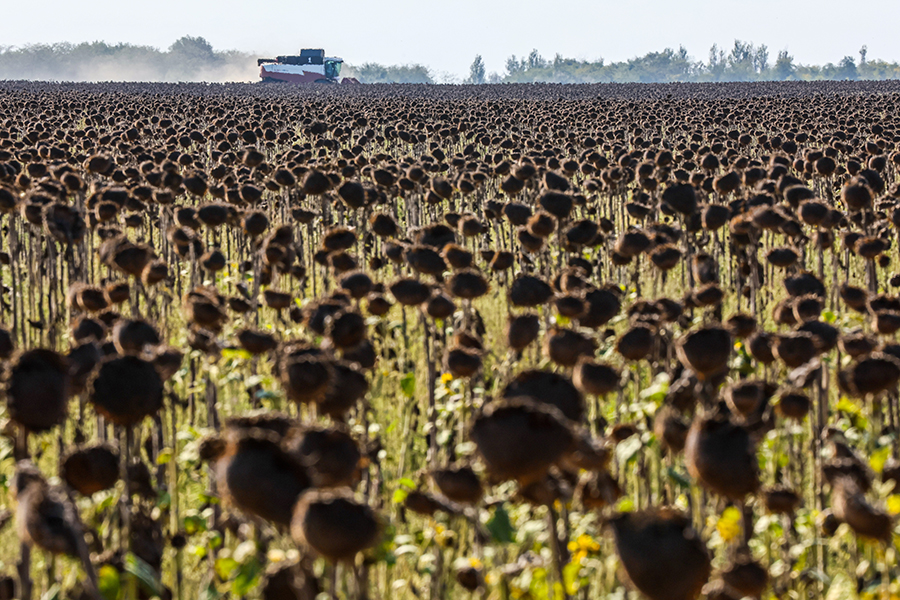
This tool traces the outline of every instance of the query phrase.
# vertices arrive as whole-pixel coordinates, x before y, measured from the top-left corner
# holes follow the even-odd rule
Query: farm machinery
[[[299,55],[278,56],[274,59],[266,58],[259,58],[257,62],[260,69],[260,77],[262,82],[281,82],[299,84],[308,83],[331,84],[359,84],[358,79],[340,76],[343,59],[336,57],[326,57],[323,49],[301,49]]]

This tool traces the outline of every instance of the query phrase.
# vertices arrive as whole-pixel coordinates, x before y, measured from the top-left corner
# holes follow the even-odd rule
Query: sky
[[[900,60],[900,36],[895,32],[900,6],[896,0],[867,0],[854,5],[842,0],[818,0],[814,3],[795,0],[679,0],[568,0],[564,2],[525,0],[406,0],[295,2],[264,0],[159,0],[139,4],[134,0],[92,0],[89,4],[67,0],[45,0],[38,5],[27,2],[4,2],[0,40],[0,47],[37,43],[101,41],[149,45],[164,49],[183,35],[203,36],[218,50],[232,49],[258,52],[260,56],[295,53],[300,47],[319,47],[351,64],[374,62],[385,64],[423,63],[440,77],[465,77],[476,53],[482,55],[488,71],[502,73],[508,55],[524,56],[535,48],[547,59],[557,54],[578,59],[618,61],[684,44],[692,58],[705,61],[713,42],[728,50],[736,39],[766,45],[773,60],[779,50],[787,49],[799,64],[835,63],[848,54],[856,58],[862,45],[867,45],[869,59]]]

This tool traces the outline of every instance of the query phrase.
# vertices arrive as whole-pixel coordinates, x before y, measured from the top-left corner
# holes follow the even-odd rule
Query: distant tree
[[[475,58],[470,67],[469,76],[466,81],[466,83],[473,84],[481,84],[485,83],[486,73],[486,69],[481,54],[475,56]]]
[[[793,56],[790,55],[786,49],[779,52],[775,63],[772,70],[772,78],[775,80],[786,80],[795,75],[795,67],[793,63]]]
[[[768,62],[768,53],[766,48],[762,46],[762,54],[750,43],[735,40],[734,45],[727,58],[727,64],[726,71],[728,80],[745,81],[755,80],[760,69],[758,68],[760,61]]]
[[[859,51],[860,57],[860,66],[862,66],[866,64],[867,60],[867,54],[868,52],[867,45],[863,45],[860,49]]]
[[[626,63],[626,72],[615,68],[616,74],[614,81],[665,82],[684,81],[689,79],[694,67],[690,60],[684,47],[680,47],[678,51],[667,48],[661,52],[651,52],[642,57],[631,59]]]
[[[858,70],[859,77],[863,79],[874,80],[900,79],[900,64],[896,63],[892,63],[879,59],[865,61],[865,65],[859,65]]]
[[[517,59],[516,55],[510,55],[507,59],[505,64],[505,68],[508,75],[513,75],[524,71],[527,67],[524,60],[520,61]]]
[[[769,69],[769,52],[767,46],[763,44],[756,48],[753,61],[755,70],[759,74],[763,73]]]
[[[718,81],[723,78],[727,65],[724,51],[718,48],[718,44],[713,44],[710,49],[709,54],[709,62],[706,68],[706,70],[713,81]]]
[[[215,67],[218,62],[218,57],[211,44],[202,37],[184,36],[172,44],[168,50],[167,62],[169,66],[167,73],[167,78],[179,80],[186,80],[191,78],[193,74],[209,70]]]
[[[366,63],[357,67],[348,65],[345,75],[356,77],[363,83],[406,83],[433,84],[434,80],[430,70],[424,66],[419,64],[386,66],[375,63]]]
[[[547,67],[547,61],[538,53],[537,49],[533,49],[528,56],[526,60],[527,64],[527,68],[531,69],[538,68],[538,69]]]
[[[173,55],[186,58],[192,60],[204,60],[208,61],[215,58],[215,53],[212,46],[205,38],[200,37],[185,36],[175,41],[169,48],[168,52]]]
[[[841,80],[854,80],[858,79],[858,74],[857,67],[852,56],[845,56],[839,63],[837,66],[837,70],[835,74],[835,78]]]

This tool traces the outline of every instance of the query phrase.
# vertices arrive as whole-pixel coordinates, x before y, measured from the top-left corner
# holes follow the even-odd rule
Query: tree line
[[[240,51],[217,51],[202,37],[183,36],[164,51],[154,47],[121,43],[112,45],[105,42],[79,43],[32,44],[20,47],[0,47],[0,79],[13,79],[67,81],[207,81],[248,80],[258,76],[255,57]]]
[[[0,80],[97,81],[254,81],[258,79],[257,53],[215,50],[204,37],[183,36],[164,51],[154,47],[120,43],[111,45],[105,42],[79,43],[31,44],[20,47],[0,46]],[[387,66],[374,63],[366,63],[358,66],[344,65],[342,75],[356,77],[367,83],[436,83],[431,70],[420,64]]]
[[[713,45],[705,61],[692,59],[684,47],[674,50],[670,48],[619,62],[579,60],[556,55],[548,60],[535,50],[523,57],[511,56],[506,60],[503,72],[488,72],[481,56],[476,56],[465,79],[461,80],[449,74],[438,73],[421,64],[387,65],[369,62],[358,65],[345,64],[343,75],[356,77],[364,83],[546,83],[717,82],[726,81],[900,79],[900,63],[868,59],[866,46],[860,49],[857,57],[848,55],[836,62],[823,65],[798,64],[786,49],[772,57],[767,46],[736,40],[729,50]],[[32,44],[20,47],[0,47],[0,79],[79,81],[250,81],[258,79],[257,56],[248,52],[215,50],[203,37],[184,36],[165,50],[133,44],[81,43]]]
[[[728,50],[712,45],[706,61],[693,60],[683,46],[676,50],[669,48],[624,61],[608,62],[602,59],[591,61],[566,58],[558,53],[552,60],[544,59],[536,49],[522,59],[513,55],[507,59],[504,72],[486,74],[482,57],[476,55],[465,83],[641,83],[697,82],[815,80],[879,80],[900,78],[900,63],[869,59],[867,47],[863,46],[859,51],[859,60],[849,54],[837,62],[823,65],[805,65],[797,63],[787,50],[778,51],[773,61],[767,46],[735,40],[733,47]]]

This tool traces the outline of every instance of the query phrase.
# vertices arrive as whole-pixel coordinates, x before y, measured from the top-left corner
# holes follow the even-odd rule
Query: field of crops
[[[900,271],[896,243],[900,215],[900,82],[629,85],[363,86],[60,84],[0,82],[0,349],[4,390],[0,419],[0,599],[257,599],[374,598],[584,599],[899,598],[897,519],[900,509]]]

